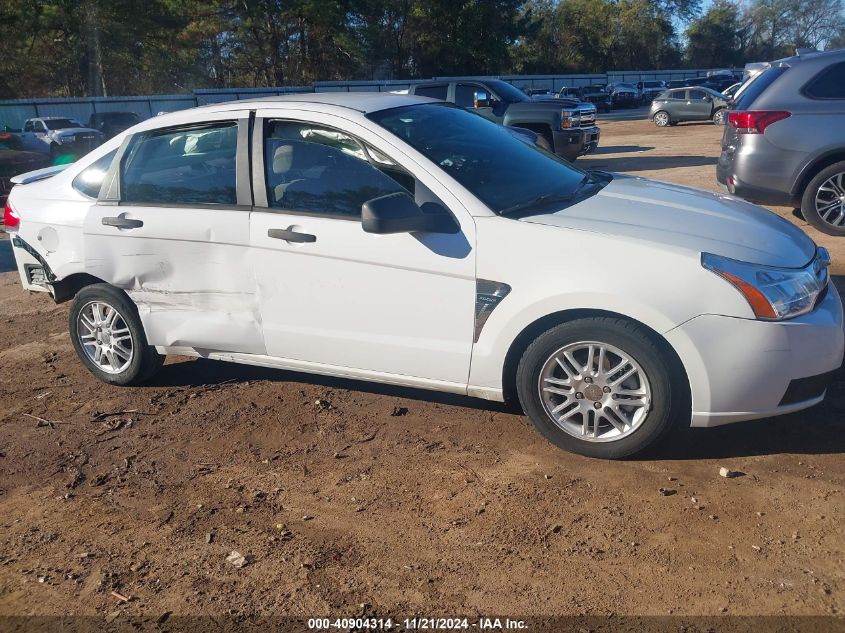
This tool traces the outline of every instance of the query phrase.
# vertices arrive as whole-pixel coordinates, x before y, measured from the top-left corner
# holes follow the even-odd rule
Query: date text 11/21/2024
[[[415,617],[396,620],[391,618],[358,617],[354,618],[309,618],[307,624],[308,630],[346,630],[351,629],[391,630],[395,628],[403,630],[468,630],[472,629],[485,630],[527,630],[527,624],[524,620],[507,618],[491,617],[481,617],[473,621],[468,618],[430,617]]]

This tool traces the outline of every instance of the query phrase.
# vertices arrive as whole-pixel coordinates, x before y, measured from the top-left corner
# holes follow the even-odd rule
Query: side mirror
[[[479,91],[474,93],[474,108],[476,109],[486,107],[492,107],[492,101],[489,94],[483,91]]]
[[[376,234],[388,234],[418,232],[439,233],[458,233],[459,226],[451,214],[440,205],[433,203],[425,203],[422,209],[408,193],[398,192],[369,200],[362,205],[362,227],[365,232]]]

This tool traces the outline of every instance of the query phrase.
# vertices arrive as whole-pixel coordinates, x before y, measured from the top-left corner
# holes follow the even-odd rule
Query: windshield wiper
[[[547,204],[562,202],[570,202],[578,197],[587,186],[598,184],[601,182],[592,175],[587,173],[576,188],[570,193],[564,194],[548,193],[520,203],[499,211],[499,215],[508,215],[524,211]]]

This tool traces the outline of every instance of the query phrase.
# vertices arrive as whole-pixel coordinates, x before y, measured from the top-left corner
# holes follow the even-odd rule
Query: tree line
[[[845,47],[844,0],[715,0],[703,10],[701,0],[0,0],[0,97],[118,95],[188,92],[195,88],[307,85],[316,80],[351,79],[398,79],[453,75],[537,74],[693,67],[733,67],[792,54],[796,47]]]

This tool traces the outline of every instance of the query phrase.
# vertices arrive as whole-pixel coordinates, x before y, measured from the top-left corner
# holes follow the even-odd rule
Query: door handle
[[[267,235],[271,238],[297,243],[311,243],[316,242],[316,236],[312,234],[302,233],[287,229],[268,229]]]
[[[102,217],[102,224],[105,226],[110,226],[122,229],[131,229],[143,227],[143,221],[135,219],[131,219],[123,217]]]

